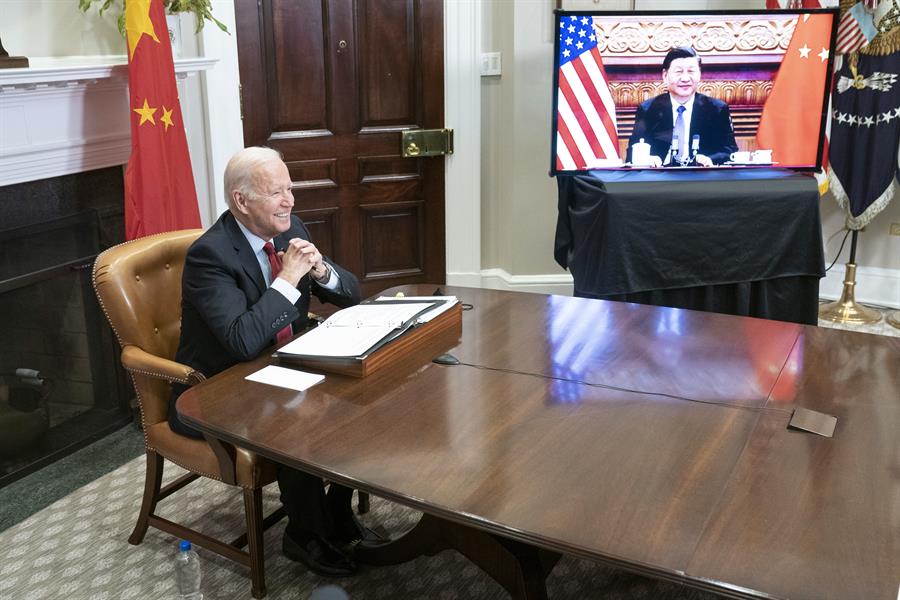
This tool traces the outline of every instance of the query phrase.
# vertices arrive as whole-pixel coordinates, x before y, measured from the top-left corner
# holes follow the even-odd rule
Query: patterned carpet
[[[140,546],[131,546],[127,542],[140,505],[145,459],[140,457],[85,486],[0,534],[0,598],[20,600],[58,599],[79,600],[171,599],[175,597],[173,563],[178,543],[172,536],[151,528]],[[504,599],[509,597],[500,586],[456,552],[446,551],[433,557],[425,557],[394,567],[368,568],[355,577],[338,581],[353,599],[427,599],[432,600]],[[714,600],[717,596],[599,566],[590,562],[563,557],[546,583],[550,599],[669,599]],[[235,489],[203,478],[161,503],[161,516],[195,515],[190,524],[213,535],[232,539],[241,528],[243,511],[241,496]],[[305,600],[316,587],[330,583],[286,559],[279,550],[284,521],[266,532],[266,579],[270,600]],[[247,570],[200,548],[205,600],[225,600],[250,598]],[[372,510],[364,519],[397,534],[416,523],[418,512],[373,497]],[[277,505],[277,486],[269,486],[266,495],[267,512]],[[177,467],[168,466],[165,481],[182,473]]]

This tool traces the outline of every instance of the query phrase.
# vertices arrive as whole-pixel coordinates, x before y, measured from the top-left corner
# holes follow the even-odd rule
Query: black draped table
[[[782,169],[726,171],[620,171],[558,177],[559,209],[554,252],[556,261],[573,274],[575,296],[702,310],[809,324],[817,323],[819,279],[824,276],[824,260],[817,185],[814,178]]]

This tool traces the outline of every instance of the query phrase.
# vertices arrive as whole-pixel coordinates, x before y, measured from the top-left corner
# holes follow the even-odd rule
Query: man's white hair
[[[277,160],[282,161],[282,153],[269,147],[255,146],[245,148],[234,154],[227,164],[224,175],[224,189],[226,202],[229,209],[233,211],[233,192],[237,191],[246,196],[250,196],[259,191],[256,186],[255,174],[258,168]]]

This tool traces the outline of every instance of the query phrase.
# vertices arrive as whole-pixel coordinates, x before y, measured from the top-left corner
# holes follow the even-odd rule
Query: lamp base
[[[852,263],[847,263],[842,293],[839,300],[821,306],[819,310],[819,318],[836,323],[863,324],[878,323],[881,319],[881,313],[855,302],[855,277],[856,265]]]
[[[886,316],[886,320],[888,324],[900,330],[900,311],[896,311]]]

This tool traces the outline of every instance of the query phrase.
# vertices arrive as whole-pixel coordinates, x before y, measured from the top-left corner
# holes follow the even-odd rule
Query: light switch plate
[[[501,75],[501,52],[486,52],[481,54],[481,76],[497,76]]]

